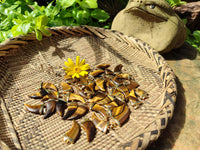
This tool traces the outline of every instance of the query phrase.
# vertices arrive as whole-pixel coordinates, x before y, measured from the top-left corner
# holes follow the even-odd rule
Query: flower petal
[[[75,65],[71,58],[68,58],[68,62],[65,62],[65,65],[69,67],[74,67]]]
[[[80,67],[81,70],[86,70],[90,69],[90,68],[89,64],[86,64],[81,66]]]
[[[79,74],[82,76],[86,75],[87,74],[89,73],[86,71],[81,71]]]
[[[82,60],[79,65],[81,66],[85,64],[85,59],[82,59]]]
[[[67,60],[64,64],[68,67],[63,67],[64,71],[65,69],[66,74],[73,77],[73,78],[77,77],[75,78],[80,78],[80,76],[83,76],[89,73],[86,71],[91,68],[90,67],[89,64],[85,64],[85,59],[82,59],[80,62],[80,56],[76,56],[76,63],[73,62],[71,58],[68,58],[68,62]]]
[[[70,66],[69,62],[64,62],[65,66],[70,67]]]
[[[75,77],[80,78],[79,74],[78,73],[74,73],[72,76],[73,79]]]
[[[76,59],[76,66],[79,66],[80,58],[80,56],[77,56]]]
[[[72,68],[63,67],[64,70],[67,71],[72,71]]]
[[[67,75],[72,76],[74,73],[74,71],[69,71],[67,74]]]

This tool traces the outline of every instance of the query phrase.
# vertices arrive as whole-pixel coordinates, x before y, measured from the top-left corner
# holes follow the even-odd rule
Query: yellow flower
[[[73,77],[71,78],[80,78],[80,75],[83,76],[89,73],[85,70],[91,69],[89,68],[91,67],[87,64],[85,64],[85,59],[82,59],[80,63],[80,56],[77,56],[76,59],[76,66],[74,63],[72,60],[73,59],[68,58],[68,62],[63,63],[68,67],[63,67],[63,68],[67,74],[68,75]]]

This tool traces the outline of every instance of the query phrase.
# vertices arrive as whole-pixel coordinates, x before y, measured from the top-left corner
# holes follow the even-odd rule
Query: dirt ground
[[[174,114],[167,127],[162,133],[158,140],[149,147],[148,150],[177,150],[200,150],[200,56],[196,49],[185,43],[183,46],[164,55],[163,56],[169,64],[172,69],[177,77],[177,84],[178,92],[176,104]]]

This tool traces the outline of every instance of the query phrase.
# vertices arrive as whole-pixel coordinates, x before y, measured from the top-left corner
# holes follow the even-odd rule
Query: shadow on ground
[[[163,57],[167,60],[175,60],[188,59],[192,60],[196,58],[198,54],[198,53],[197,49],[193,47],[187,43],[184,43],[181,47],[173,50],[166,54],[163,54]]]

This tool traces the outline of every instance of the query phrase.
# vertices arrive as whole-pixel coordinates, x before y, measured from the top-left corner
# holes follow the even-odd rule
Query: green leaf
[[[35,17],[39,16],[40,15],[45,15],[45,6],[40,6],[36,4],[38,3],[33,3],[35,4],[30,6],[34,9],[31,11],[32,16]]]
[[[55,15],[56,16],[59,12],[60,10],[60,6],[61,5],[57,4],[55,6],[51,5],[53,4],[53,0],[51,3],[49,3],[45,10],[45,14],[48,16],[51,16],[53,19]]]
[[[68,26],[73,26],[75,21],[74,18],[65,18],[67,19],[63,20],[63,25]]]
[[[195,44],[192,44],[193,47],[197,48],[199,47]]]
[[[60,4],[63,8],[67,8],[73,5],[74,4],[76,0],[56,0],[56,2]]]
[[[12,5],[15,1],[16,0],[6,0],[6,2]]]
[[[98,7],[97,0],[83,0],[83,2],[82,0],[80,4],[82,8],[93,8],[94,9]]]
[[[46,6],[39,6],[35,0],[5,0],[5,2],[0,4],[0,29],[1,33],[0,38],[0,42],[9,37],[17,36],[22,34],[26,34],[32,31],[35,31],[37,39],[42,40],[42,34],[51,35],[47,27],[48,26],[74,25],[73,26],[85,24],[101,27],[99,26],[103,26],[108,29],[107,23],[99,23],[101,22],[105,22],[109,17],[105,11],[98,9],[98,0],[51,0],[47,2],[49,4]],[[195,38],[192,36],[193,40]],[[125,1],[121,0],[119,1]]]
[[[6,28],[12,23],[10,22],[9,21],[7,17],[4,21],[0,22],[0,26],[1,30],[9,30],[11,28]]]
[[[30,28],[31,24],[32,23],[23,23],[21,27],[22,27],[22,32],[25,34],[27,34]]]
[[[55,16],[59,13],[61,6],[58,4],[57,3],[53,9],[52,14]]]
[[[32,2],[32,0],[25,0],[27,4],[31,4]]]
[[[40,28],[40,31],[46,35],[49,36],[51,36],[51,32],[50,34],[49,30],[46,29],[46,27],[42,27],[44,28]]]
[[[18,7],[16,12],[19,13],[23,12],[22,11],[22,8],[20,7]]]
[[[64,19],[69,17],[73,17],[73,10],[77,8],[71,9],[73,8],[68,8],[66,9],[61,9],[61,10],[57,16],[56,14],[56,18],[60,18]]]
[[[92,17],[96,19],[100,22],[104,22],[107,21],[108,17],[109,19],[109,16],[104,10],[98,9],[96,9],[91,12],[91,17]]]
[[[12,30],[9,30],[5,32],[5,35],[6,39],[9,38],[13,37],[13,35],[11,31]]]
[[[25,16],[29,16],[31,14],[27,11],[25,11],[24,14]]]
[[[13,22],[15,25],[20,24],[24,21],[20,20],[21,19],[15,19],[14,17]]]
[[[42,40],[42,34],[40,30],[36,29],[35,28],[36,37],[38,40]]]
[[[185,1],[180,1],[179,4],[180,5],[188,3]]]
[[[180,1],[181,0],[173,0],[175,4],[178,4]]]
[[[5,15],[4,10],[5,12],[5,8],[3,4],[0,4],[0,13]]]
[[[194,31],[193,34],[194,38],[200,42],[200,31],[198,30]]]
[[[6,38],[3,33],[4,32],[0,32],[0,42],[3,42]]]
[[[108,29],[112,28],[111,27],[111,23],[106,24],[108,25],[103,26],[103,28]]]
[[[4,0],[0,0],[0,3],[4,3],[6,1]]]
[[[73,17],[73,16],[71,12],[66,12],[63,16],[63,18],[68,18]]]
[[[191,34],[191,32],[189,28],[186,28],[187,32],[187,35],[192,35]],[[188,37],[189,37],[190,36],[188,36]]]
[[[183,19],[182,20],[185,25],[187,24],[187,19],[185,18]]]
[[[53,7],[52,9],[53,6],[52,5],[53,2],[52,2],[48,4],[45,10],[45,14],[48,16],[51,16],[52,14]]]
[[[175,3],[174,0],[165,0],[171,5],[173,5]]]
[[[49,26],[53,27],[51,26],[62,26],[63,25],[62,20],[61,18],[57,18],[53,20],[50,20],[49,25]]]
[[[22,25],[20,24],[21,25],[17,25],[13,26],[11,30],[14,37],[20,35],[24,34],[23,33],[22,29]]]
[[[87,8],[86,10],[77,10],[73,12],[74,14],[74,18],[77,22],[79,25],[86,25],[89,21],[90,16],[90,12]]]
[[[38,16],[35,20],[36,27],[39,29],[43,26],[46,26],[48,22],[48,17],[45,15],[40,15],[42,16]]]

